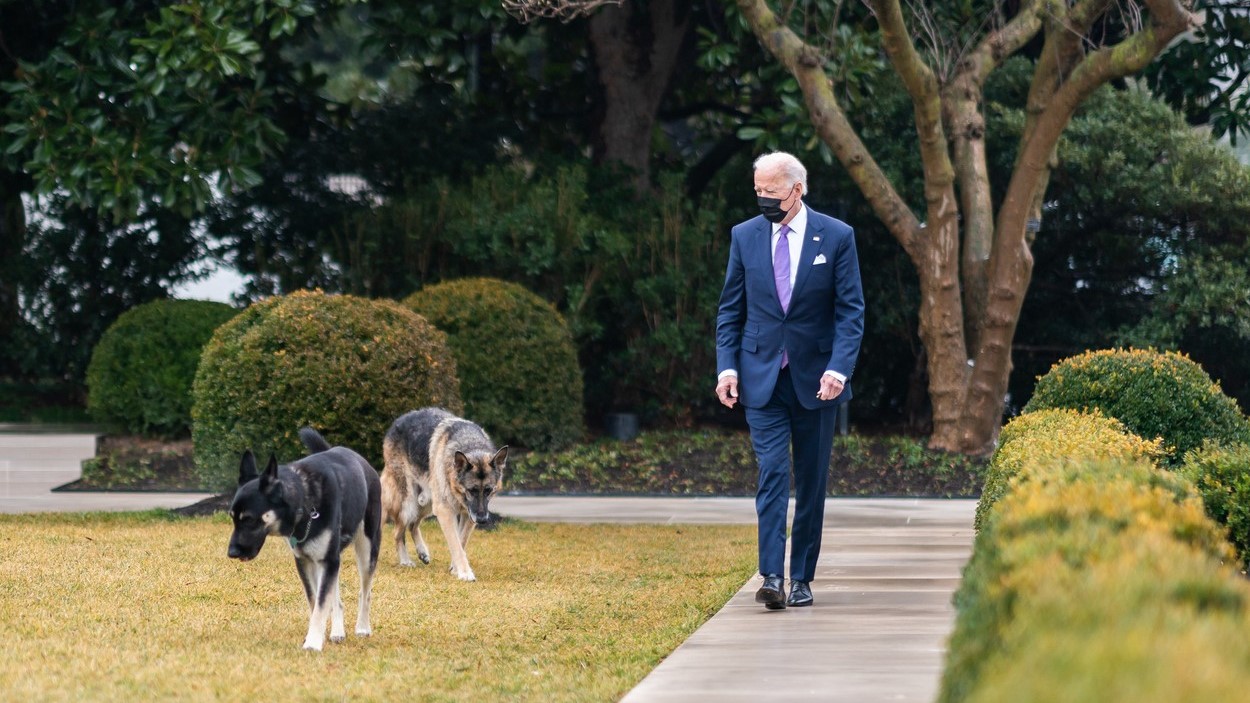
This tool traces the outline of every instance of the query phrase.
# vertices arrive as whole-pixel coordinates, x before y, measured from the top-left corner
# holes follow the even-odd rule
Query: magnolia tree
[[[847,117],[825,69],[827,60],[765,0],[736,0],[755,35],[799,82],[813,127],[836,156],[913,263],[920,281],[919,332],[926,349],[934,427],[930,443],[935,448],[974,453],[991,449],[1000,426],[1011,365],[1012,342],[1032,270],[1031,242],[1042,227],[1042,207],[1058,140],[1080,104],[1098,87],[1140,71],[1177,37],[1201,24],[1188,3],[1180,0],[1021,0],[1013,16],[1000,15],[994,3],[987,3],[982,24],[956,42],[943,33],[952,31],[922,4],[897,0],[866,0],[878,26],[884,54],[912,100],[924,179],[924,203],[907,203],[867,149]],[[983,89],[992,72],[1038,37],[1042,41],[1025,107],[1026,119],[1010,178],[996,210],[987,165]]]

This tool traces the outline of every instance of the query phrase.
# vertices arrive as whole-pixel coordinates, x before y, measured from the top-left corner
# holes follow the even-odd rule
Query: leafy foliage
[[[1183,563],[1199,563],[1200,571],[1169,571],[1163,576],[1177,585],[1172,592],[1184,602],[1186,592],[1195,596],[1194,606],[1201,605],[1203,591],[1190,591],[1178,585],[1191,579],[1214,581],[1228,578],[1219,563],[1233,555],[1221,529],[1206,517],[1200,500],[1190,482],[1145,462],[1123,461],[1058,464],[1054,473],[1039,472],[1033,480],[1019,485],[1000,501],[992,519],[982,526],[955,599],[958,614],[951,640],[939,701],[963,701],[985,693],[994,674],[1028,651],[1031,640],[1052,633],[1049,624],[1030,617],[1043,594],[1067,592],[1067,614],[1096,613],[1087,626],[1097,633],[1114,633],[1126,616],[1142,612],[1155,620],[1177,602],[1152,590],[1150,599],[1128,609],[1121,608],[1123,593],[1115,586],[1086,594],[1084,603],[1073,603],[1068,585],[1087,572],[1124,558],[1145,566],[1159,563],[1143,545],[1155,545],[1170,554],[1190,554]],[[1186,632],[1202,632],[1206,622],[1200,617],[1178,620],[1177,627]],[[1149,661],[1148,666],[1164,666],[1170,663]]]
[[[1161,456],[1160,440],[1145,441],[1128,431],[1120,421],[1105,416],[1097,409],[1089,414],[1069,409],[1050,409],[1027,413],[1012,420],[1001,432],[998,446],[991,459],[974,523],[977,530],[983,530],[993,513],[992,508],[1016,486],[1033,479],[1038,471],[1053,473],[1060,467],[1085,464],[1096,461],[1153,461]]]
[[[191,388],[203,348],[218,327],[239,312],[223,303],[185,300],[163,300],[144,304],[124,313],[106,331],[95,348],[87,371],[88,409],[98,422],[119,424],[126,432],[152,436],[185,436],[191,429]]]
[[[402,302],[447,334],[447,343],[456,361],[466,416],[486,428],[495,442],[545,450],[561,449],[581,439],[583,432],[582,377],[572,336],[561,314],[549,303],[519,285],[487,277],[444,282],[418,291]]]
[[[1090,351],[1062,361],[1038,381],[1034,395],[1025,408],[1025,413],[1049,408],[1098,409],[1122,422],[1131,431],[1144,438],[1162,437],[1169,464],[1179,465],[1187,451],[1200,447],[1207,440],[1230,442],[1250,440],[1250,427],[1234,401],[1224,394],[1201,367],[1182,354],[1149,350],[1114,350]]]
[[[20,63],[14,80],[0,87],[5,93],[0,152],[20,158],[41,193],[63,188],[80,204],[93,204],[121,219],[158,197],[164,206],[189,215],[209,202],[213,185],[226,193],[258,184],[257,167],[285,137],[272,116],[281,97],[266,75],[266,48],[272,40],[291,37],[323,4],[309,0],[186,0],[172,4],[128,0],[116,4],[95,0],[74,8],[56,42],[43,54]]]
[[[1181,472],[1194,482],[1202,496],[1208,515],[1214,520],[1228,529],[1230,541],[1237,549],[1241,558],[1243,569],[1250,569],[1250,445],[1242,444],[1223,446],[1214,443],[1187,454]]]
[[[227,487],[236,479],[240,454],[249,448],[262,458],[272,451],[285,463],[305,454],[296,432],[305,425],[312,425],[333,445],[349,446],[379,468],[383,437],[392,420],[415,407],[437,404],[455,412],[463,411],[454,359],[446,344],[446,336],[421,317],[395,303],[311,292],[299,292],[255,303],[219,329],[206,347],[193,386],[193,438],[197,469],[212,486]]]
[[[702,429],[645,432],[632,441],[601,440],[559,452],[533,452],[510,461],[508,489],[512,492],[686,495],[755,495],[758,474],[756,459],[748,433]],[[974,495],[982,480],[985,465],[975,458],[927,449],[919,439],[899,436],[860,436],[855,434],[835,437],[828,486],[830,496],[899,495],[952,497]]]

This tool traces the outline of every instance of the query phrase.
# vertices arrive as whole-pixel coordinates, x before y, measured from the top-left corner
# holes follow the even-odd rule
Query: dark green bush
[[[187,300],[158,300],[138,306],[122,314],[105,332],[93,352],[87,372],[88,410],[96,422],[119,425],[126,432],[148,436],[185,437],[191,429],[191,388],[203,348],[218,327],[239,312],[224,303]]]
[[[206,347],[194,384],[193,439],[197,469],[210,484],[225,487],[235,481],[240,454],[250,447],[262,460],[272,450],[284,463],[305,454],[296,432],[306,424],[318,429],[332,445],[347,446],[362,454],[380,471],[383,436],[395,418],[411,409],[437,404],[456,412],[462,411],[455,363],[443,333],[415,313],[393,302],[305,291],[257,302],[218,330]]]
[[[1250,569],[1250,445],[1243,444],[1226,446],[1212,444],[1188,454],[1180,471],[1194,482],[1203,498],[1207,513],[1212,519],[1228,528],[1229,538],[1240,554],[1244,568]]]
[[[1048,408],[1098,409],[1124,423],[1129,430],[1146,439],[1163,438],[1169,466],[1178,466],[1187,452],[1210,440],[1226,443],[1250,441],[1250,426],[1234,401],[1222,392],[1201,367],[1182,354],[1149,350],[1115,350],[1089,352],[1063,360],[1039,379],[1033,396],[1024,409],[1025,413]]]
[[[1007,493],[1013,482],[1028,481],[1032,470],[1053,471],[1057,465],[1104,460],[1155,460],[1161,453],[1158,440],[1146,441],[1127,431],[1121,421],[1103,416],[1098,409],[1089,414],[1067,409],[1054,409],[1027,413],[1012,420],[1001,432],[997,449],[992,457],[976,513],[975,526],[979,531],[990,517],[992,507]]]
[[[484,426],[496,442],[544,450],[565,448],[583,436],[583,382],[576,349],[567,324],[555,307],[519,285],[491,278],[472,278],[451,281],[428,287],[406,298],[403,303],[447,334],[449,347],[456,358],[466,416]]]

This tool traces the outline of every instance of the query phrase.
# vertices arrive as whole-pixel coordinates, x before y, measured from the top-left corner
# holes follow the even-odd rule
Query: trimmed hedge
[[[496,441],[541,450],[557,450],[567,447],[583,438],[583,381],[573,338],[563,317],[551,304],[517,284],[489,278],[470,278],[446,282],[423,289],[402,301],[448,335],[448,345],[456,358],[466,416],[484,426]]]
[[[1006,494],[1013,482],[1029,480],[1031,473],[1039,468],[1053,471],[1056,465],[1077,464],[1101,460],[1154,461],[1162,452],[1159,440],[1146,441],[1127,431],[1122,423],[1115,419],[1103,416],[1100,411],[1088,414],[1066,409],[1054,409],[1024,414],[1014,419],[1005,426],[1000,434],[998,447],[991,460],[975,517],[975,529],[981,530],[990,516],[992,507]]]
[[[1232,700],[1250,685],[1250,643],[1243,636],[1250,619],[1250,586],[1228,566],[1236,556],[1187,473],[1163,470],[1149,460],[1160,452],[1160,443],[1131,435],[1115,419],[1060,409],[1025,414],[1005,427],[992,462],[972,555],[955,598],[957,621],[950,639],[939,701],[981,701]],[[1196,670],[1206,671],[1208,663],[1220,673],[1193,675]],[[1224,646],[1229,636],[1240,640],[1236,646]]]
[[[394,419],[407,411],[427,405],[439,405],[459,413],[462,409],[455,363],[443,333],[421,317],[396,303],[312,292],[299,292],[258,302],[218,329],[205,349],[193,388],[193,441],[197,468],[208,484],[227,488],[235,482],[240,454],[250,447],[261,459],[273,451],[283,463],[307,454],[296,434],[306,424],[318,429],[332,445],[347,446],[362,454],[380,471],[383,436]]]
[[[1224,443],[1250,442],[1250,427],[1234,400],[1225,395],[1201,367],[1182,353],[1113,349],[1089,352],[1060,361],[1046,374],[1039,378],[1032,397],[1023,409],[1025,413],[1051,408],[1069,408],[1079,410],[1101,409],[1103,413],[1122,421],[1129,430],[1144,438],[1162,437],[1169,465],[1179,466],[1186,452],[1199,447],[1208,439]]]
[[[1230,540],[1239,552],[1244,569],[1250,569],[1250,445],[1241,444],[1226,447],[1212,444],[1187,455],[1180,472],[1194,482],[1203,498],[1207,513],[1213,520],[1227,527]]]
[[[1017,609],[1017,616],[1004,633],[1002,649],[989,656],[981,681],[968,700],[983,703],[1021,703],[1135,701],[1151,702],[1196,701],[1237,701],[1245,699],[1250,669],[1250,619],[1247,615],[1250,586],[1211,555],[1162,533],[1124,533],[1104,559],[1080,570],[1051,562],[1038,563],[1035,569],[1058,568],[1056,576],[1042,579]]]
[[[88,389],[87,409],[94,421],[120,426],[125,432],[152,437],[186,437],[191,429],[191,389],[203,348],[218,327],[239,313],[237,309],[223,303],[189,300],[159,300],[137,306],[122,314],[104,333],[93,351],[86,378]]]
[[[985,673],[1010,662],[1028,647],[1015,644],[1049,630],[1027,618],[1039,591],[1064,587],[1075,575],[1117,557],[1145,538],[1170,540],[1218,565],[1234,556],[1219,527],[1205,516],[1202,503],[1191,484],[1178,475],[1143,462],[1115,461],[1083,463],[1056,463],[1054,473],[1035,472],[1033,479],[1012,488],[979,534],[954,602],[959,612],[949,645],[940,701],[964,701],[980,690]],[[1119,595],[1115,590],[1087,596],[1087,606],[1105,610]]]

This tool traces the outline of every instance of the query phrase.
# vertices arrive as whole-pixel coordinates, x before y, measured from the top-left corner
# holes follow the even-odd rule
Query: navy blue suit
[[[852,398],[851,380],[862,340],[864,304],[853,230],[847,224],[807,208],[806,228],[788,310],[783,312],[775,287],[772,259],[772,224],[760,215],[734,227],[724,287],[719,304],[716,335],[718,372],[737,370],[739,402],[744,406],[760,471],[756,502],[759,525],[760,574],[783,576],[786,522],[790,485],[791,452],[793,461],[796,508],[792,531],[790,579],[809,583],[813,578],[820,545],[827,478],[837,406]],[[823,402],[816,397],[825,370],[836,371],[847,378],[840,396]],[[788,366],[782,370],[782,348],[787,352]]]

